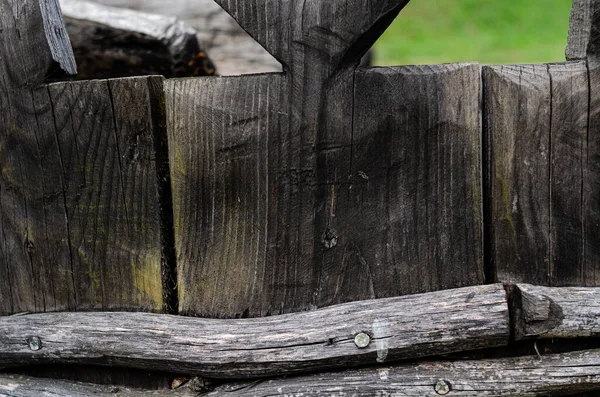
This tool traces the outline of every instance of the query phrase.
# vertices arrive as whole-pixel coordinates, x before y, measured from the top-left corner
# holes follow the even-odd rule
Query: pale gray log
[[[5,397],[38,397],[43,395],[57,397],[87,397],[91,396],[100,397],[135,397],[158,396],[175,396],[180,397],[194,396],[198,395],[188,387],[183,387],[172,390],[150,390],[134,389],[118,386],[105,385],[50,379],[38,378],[7,374],[0,374],[0,396]]]
[[[213,397],[304,396],[343,396],[364,397],[370,396],[402,397],[416,397],[444,395],[442,384],[450,385],[448,396],[524,397],[529,396],[563,396],[578,392],[600,390],[600,350],[591,350],[582,352],[545,356],[541,360],[538,356],[476,361],[436,362],[402,365],[393,367],[366,369],[262,381],[253,383],[226,385],[203,395]],[[435,391],[437,383],[440,393]]]
[[[515,339],[525,339],[531,337],[550,339],[555,338],[572,338],[595,337],[600,336],[600,288],[589,288],[569,287],[561,288],[543,287],[524,284],[518,284],[512,288],[511,298],[512,312],[512,324],[514,330]]]
[[[268,376],[388,362],[395,360],[427,356],[494,346],[507,346],[509,335],[508,309],[503,285],[496,284],[394,298],[350,303],[315,311],[263,318],[231,320],[204,319],[140,313],[69,313],[39,314],[5,317],[0,319],[0,368],[46,363],[67,363],[112,365],[195,374],[208,377],[233,378]],[[355,336],[360,333],[368,334],[371,340],[367,348],[356,347]]]
[[[591,30],[591,5],[594,0],[573,0],[570,19],[570,26],[566,51],[566,58],[569,60],[579,60],[587,58],[587,53]]]

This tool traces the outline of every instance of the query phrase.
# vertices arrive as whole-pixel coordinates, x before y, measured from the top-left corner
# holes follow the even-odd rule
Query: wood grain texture
[[[561,64],[518,66],[494,66],[484,68],[484,115],[486,128],[484,134],[487,171],[485,177],[490,219],[488,226],[490,265],[497,281],[508,282],[526,282],[543,285],[566,286],[590,285],[589,278],[594,276],[594,270],[584,266],[585,261],[597,262],[595,256],[586,259],[586,238],[597,239],[586,233],[584,214],[595,211],[586,204],[584,181],[592,177],[585,175],[585,168],[588,137],[589,83],[585,62],[573,62]]]
[[[238,397],[283,396],[297,395],[308,396],[338,395],[365,396],[412,396],[417,397],[428,396],[433,397],[441,395],[435,391],[435,384],[444,380],[450,387],[449,396],[487,396],[494,397],[557,396],[571,395],[576,392],[600,390],[600,350],[591,350],[582,352],[543,356],[541,360],[536,356],[491,360],[459,361],[449,362],[445,361],[356,370],[261,381],[260,382],[225,385],[203,395],[216,397],[225,396]]]
[[[62,0],[61,4],[68,33],[70,37],[78,67],[78,79],[93,79],[148,75],[163,75],[168,78],[173,77],[203,76],[215,74],[215,66],[200,45],[195,30],[177,18],[106,6],[84,1],[72,0]]]
[[[349,303],[315,311],[254,319],[227,320],[205,319],[142,313],[53,313],[0,317],[0,368],[46,363],[96,364],[187,373],[216,378],[239,378],[269,376],[389,362],[396,360],[434,355],[494,346],[506,346],[509,336],[508,306],[503,285],[497,284],[394,298]],[[370,334],[370,344],[365,348],[358,348],[353,339],[360,333]],[[42,348],[34,352],[29,346],[34,338]]]
[[[588,58],[588,64],[590,91],[590,104],[587,137],[587,150],[584,154],[584,184],[583,188],[584,218],[584,247],[585,253],[584,258],[583,271],[585,275],[583,286],[600,286],[600,265],[598,259],[600,255],[600,213],[600,180],[598,176],[600,172],[600,61],[595,55]]]
[[[109,385],[102,385],[54,379],[37,378],[25,376],[6,374],[0,374],[0,396],[7,397],[38,397],[41,395],[51,395],[54,397],[87,397],[91,396],[100,397],[133,397],[156,396],[168,396],[187,397],[198,396],[198,393],[187,387],[174,390],[148,390]]]
[[[574,0],[571,12],[569,36],[566,52],[566,56],[568,60],[583,60],[591,56],[600,54],[600,1],[596,0]]]
[[[558,288],[535,286],[524,284],[518,284],[511,289],[511,312],[513,332],[516,339],[535,338],[551,339],[556,338],[576,338],[597,337],[600,333],[600,288],[566,287]]]
[[[160,112],[160,105],[151,100],[151,87],[162,86],[162,77],[54,84],[27,91],[31,105],[22,109],[8,108],[5,114],[12,114],[16,121],[7,119],[5,133],[1,136],[4,155],[2,159],[2,260],[9,284],[10,298],[0,300],[0,313],[37,312],[69,310],[139,310],[162,311],[167,301],[163,295],[161,272],[166,266],[167,256],[162,246],[161,225],[155,143],[166,131],[155,123],[154,112]],[[7,99],[12,106],[13,94]]]
[[[361,54],[406,2],[369,2],[343,3],[306,2],[304,9],[285,3],[267,1],[262,4],[225,2],[225,8],[285,65],[285,74],[208,80],[178,80],[167,82],[167,98],[179,272],[181,313],[209,317],[251,317],[306,310],[342,302],[414,293],[483,283],[479,128],[479,65],[459,65],[429,68],[401,68],[354,72]],[[275,34],[271,30],[289,17],[297,27]],[[406,130],[415,131],[406,141],[412,147],[398,155]],[[391,202],[386,209],[378,208],[383,194]],[[414,179],[412,165],[421,167]],[[405,84],[398,94],[394,84]],[[418,205],[427,196],[426,209]],[[410,94],[414,104],[403,99]],[[439,236],[434,229],[445,229]],[[418,245],[422,254],[413,253]]]

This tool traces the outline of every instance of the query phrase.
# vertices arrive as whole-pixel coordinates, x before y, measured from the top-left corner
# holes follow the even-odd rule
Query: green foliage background
[[[454,62],[477,61],[484,64],[511,63],[535,63],[563,61],[566,44],[572,0],[411,0],[388,30],[375,45],[375,65],[386,65],[432,64]]]

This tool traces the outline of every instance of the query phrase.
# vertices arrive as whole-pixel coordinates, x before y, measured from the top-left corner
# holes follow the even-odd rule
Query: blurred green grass
[[[391,26],[375,45],[375,65],[437,64],[441,63],[475,61],[485,64],[512,63],[535,63],[563,61],[567,38],[572,0],[411,0]]]

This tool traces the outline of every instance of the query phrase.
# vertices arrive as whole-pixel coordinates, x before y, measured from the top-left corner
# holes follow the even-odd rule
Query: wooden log
[[[87,397],[91,396],[100,397],[130,397],[163,396],[189,397],[198,396],[198,393],[187,387],[183,387],[171,390],[167,389],[161,390],[155,390],[139,389],[109,385],[102,385],[54,379],[37,378],[19,375],[4,374],[0,374],[0,396],[7,397],[38,397],[41,395],[51,395],[55,397]]]
[[[596,0],[574,0],[571,11],[570,26],[566,54],[567,60],[583,60],[587,59],[589,55],[600,55],[600,1]]]
[[[285,396],[297,395],[308,396],[336,395],[351,396],[412,396],[416,397],[445,395],[452,396],[524,397],[529,396],[564,396],[580,392],[600,390],[600,350],[585,351],[539,357],[535,356],[488,360],[444,361],[355,370],[331,373],[321,373],[307,376],[258,381],[251,383],[227,384],[203,395],[214,397],[226,396],[231,397]]]
[[[101,5],[90,2],[74,0],[60,0],[68,33],[70,37],[78,67],[78,78],[85,79],[110,78],[143,75],[162,75],[166,77],[210,76],[216,73],[215,66],[200,45],[195,30],[176,18]]]
[[[277,375],[389,362],[396,360],[434,355],[494,346],[506,346],[509,336],[508,306],[503,285],[473,287],[395,298],[350,303],[315,311],[256,319],[224,320],[193,318],[142,313],[55,313],[0,317],[0,368],[46,363],[95,364],[193,374],[215,378],[240,378]]]
[[[557,338],[575,338],[596,337],[600,335],[600,288],[584,288],[574,287],[554,288],[519,284],[511,287],[511,322],[515,339],[540,338],[548,339]]]
[[[266,8],[223,2],[226,9],[287,67],[285,74],[221,79],[168,81],[166,85],[176,231],[181,313],[209,317],[251,317],[305,310],[348,301],[379,298],[483,283],[481,195],[479,154],[479,66],[471,64],[442,67],[355,70],[361,55],[406,3],[358,1],[354,7],[336,7],[333,3],[307,2],[304,13],[290,5],[267,1]],[[287,26],[287,20],[300,24],[275,34],[265,28]],[[262,24],[264,11],[269,13],[269,25]]]
[[[484,68],[484,91],[486,166],[485,184],[488,200],[486,209],[491,216],[488,227],[490,269],[496,281],[509,282],[524,282],[543,285],[566,286],[593,285],[599,256],[586,249],[586,245],[598,243],[598,237],[586,230],[584,217],[598,211],[584,194],[586,181],[593,177],[586,169],[588,137],[589,85],[585,61],[561,64],[520,66],[494,66]]]
[[[282,72],[282,65],[250,36],[213,0],[178,0],[174,2],[166,2],[162,0],[94,0],[95,3],[175,17],[179,18],[195,29],[202,48],[207,51],[217,68],[220,75],[227,76],[246,74]]]

